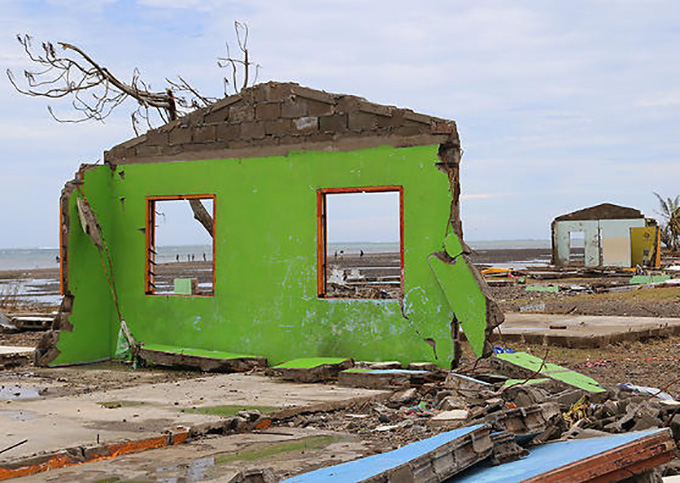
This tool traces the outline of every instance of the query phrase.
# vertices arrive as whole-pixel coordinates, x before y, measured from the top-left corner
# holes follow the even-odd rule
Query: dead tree
[[[9,81],[17,91],[27,96],[54,99],[70,98],[72,107],[78,116],[68,119],[57,116],[51,106],[46,107],[54,120],[65,123],[77,123],[92,120],[103,122],[114,110],[129,100],[136,101],[137,106],[131,113],[132,128],[138,136],[140,124],[145,123],[149,130],[153,127],[152,112],[164,123],[175,120],[181,115],[216,102],[218,98],[202,94],[180,75],[174,80],[166,78],[169,87],[161,91],[153,91],[150,85],[141,78],[139,70],[135,69],[129,82],[123,81],[79,47],[66,42],[42,42],[40,48],[34,48],[30,35],[18,35],[17,38],[29,60],[36,66],[35,70],[23,70],[25,86],[20,85],[12,71],[7,69]],[[228,42],[226,45],[227,57],[217,59],[217,66],[231,70],[230,79],[223,77],[224,95],[229,95],[230,90],[236,93],[257,82],[260,65],[251,62],[248,46],[249,31],[246,24],[235,21],[234,26],[237,47],[242,57],[232,57]],[[213,219],[199,200],[189,200],[195,217],[213,237]]]
[[[141,123],[151,129],[157,118],[164,123],[174,120],[179,116],[214,103],[218,98],[202,94],[181,75],[175,80],[166,77],[168,87],[160,91],[153,91],[149,83],[143,80],[138,69],[134,70],[129,82],[124,81],[80,48],[67,42],[42,42],[39,48],[34,47],[30,35],[18,35],[17,40],[36,69],[23,71],[23,82],[19,82],[11,70],[7,68],[7,75],[11,83],[18,92],[31,97],[44,97],[50,99],[71,98],[71,106],[78,115],[72,118],[58,117],[50,105],[47,109],[53,119],[59,122],[75,123],[92,120],[103,121],[117,108],[130,99],[138,104],[131,112],[132,127],[138,136]],[[248,47],[248,26],[242,23],[234,22],[236,42],[242,58],[232,57],[227,42],[227,56],[217,60],[218,67],[231,69],[231,81],[223,77],[224,95],[229,95],[230,86],[234,93],[256,82],[260,66],[251,62]]]

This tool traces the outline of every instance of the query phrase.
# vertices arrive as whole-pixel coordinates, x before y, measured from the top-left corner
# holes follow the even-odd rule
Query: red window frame
[[[326,215],[326,195],[331,194],[354,193],[399,192],[399,222],[400,244],[400,298],[403,298],[404,282],[404,191],[403,186],[397,185],[385,185],[383,186],[347,187],[337,188],[321,188],[317,189],[317,294],[318,298],[340,299],[343,297],[326,297],[326,252],[327,238]],[[366,300],[358,298],[353,300]]]
[[[216,195],[212,194],[185,194],[181,195],[168,195],[146,196],[146,228],[145,233],[146,237],[145,248],[145,294],[149,296],[166,296],[189,297],[214,297],[216,288],[215,254],[216,250],[215,237],[217,228],[216,209]],[[212,264],[212,294],[208,295],[157,294],[155,292],[151,280],[152,271],[151,266],[155,259],[156,252],[151,248],[155,246],[155,202],[160,201],[185,200],[191,199],[211,199],[213,203],[213,211],[212,215],[213,219]]]

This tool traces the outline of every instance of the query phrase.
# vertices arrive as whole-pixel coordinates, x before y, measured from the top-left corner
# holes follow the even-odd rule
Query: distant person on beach
[[[60,258],[58,254],[55,258],[56,258],[56,262],[57,264],[60,263]]]
[[[178,253],[176,256],[176,262],[179,262],[180,261],[180,257]]]
[[[207,260],[206,254],[204,252],[203,255],[203,259],[205,263]]]
[[[363,257],[364,255],[364,251],[362,250],[360,250],[360,257]]]

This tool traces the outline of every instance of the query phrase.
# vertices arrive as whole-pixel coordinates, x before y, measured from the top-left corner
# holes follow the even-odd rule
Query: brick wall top
[[[281,83],[272,82],[247,88],[239,94],[227,97],[210,106],[193,112],[179,119],[119,145],[104,153],[105,162],[113,164],[148,162],[284,155],[293,150],[348,150],[385,145],[401,147],[459,142],[455,122],[416,113],[410,110],[375,104],[355,96],[329,93],[300,86],[294,83]]]

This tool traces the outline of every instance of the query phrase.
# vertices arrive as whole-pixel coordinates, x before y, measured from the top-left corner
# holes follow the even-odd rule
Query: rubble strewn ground
[[[680,440],[680,402],[674,400],[680,393],[680,336],[627,342],[594,349],[575,349],[500,341],[496,344],[532,354],[596,379],[608,392],[595,395],[554,381],[504,388],[504,371],[486,361],[476,362],[466,344],[458,371],[481,383],[473,390],[462,388],[441,370],[411,385],[389,388],[388,396],[321,407],[274,416],[271,409],[244,406],[243,411],[218,414],[219,430],[199,431],[190,443],[57,470],[50,471],[50,481],[112,481],[178,479],[174,481],[200,481],[211,478],[228,478],[250,467],[269,469],[278,479],[338,462],[388,451],[463,425],[487,423],[495,430],[507,429],[520,437],[522,447],[563,438],[589,437],[668,426],[676,442]],[[628,277],[591,277],[547,279],[504,282],[493,286],[494,295],[504,312],[519,311],[524,307],[545,304],[541,312],[563,314],[621,315],[640,317],[680,317],[680,286],[606,292],[603,287],[627,287]],[[139,388],[169,383],[181,386],[201,378],[209,386],[215,375],[170,369],[142,368],[135,370],[117,362],[90,366],[49,369],[26,366],[0,371],[0,391],[18,386],[37,388],[37,399],[73,398],[127,388]],[[6,332],[0,330],[0,345],[35,346],[43,331]],[[680,475],[680,460],[676,459],[656,469],[656,475]],[[527,283],[559,286],[556,292],[526,291]],[[520,447],[498,456],[499,462],[523,455]],[[632,386],[649,386],[657,389],[650,395]],[[284,395],[290,383],[275,379]],[[26,481],[45,481],[41,475],[26,477]],[[0,402],[0,413],[15,403]],[[110,410],[128,407],[124,400]],[[203,406],[200,401],[188,408],[194,410]],[[314,383],[327,389],[329,383]],[[263,377],[263,370],[252,373]]]

